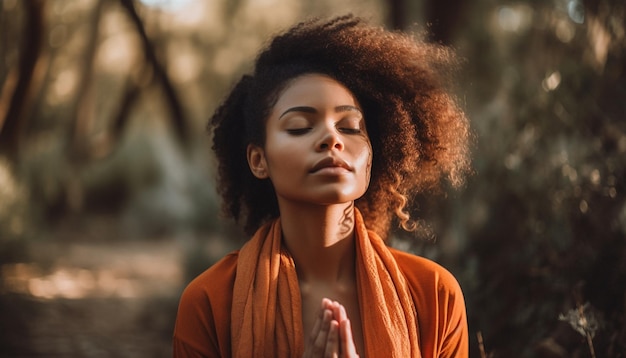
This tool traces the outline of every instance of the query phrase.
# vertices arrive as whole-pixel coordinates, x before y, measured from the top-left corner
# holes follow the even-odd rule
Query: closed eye
[[[301,135],[305,134],[311,130],[311,128],[307,128],[301,128],[287,129],[286,132],[292,135]]]
[[[343,118],[336,123],[336,127],[339,132],[350,135],[355,134],[360,134],[364,132],[364,122],[362,116],[356,116],[350,115]]]
[[[360,128],[339,128],[339,131],[346,134],[359,134],[362,132]]]

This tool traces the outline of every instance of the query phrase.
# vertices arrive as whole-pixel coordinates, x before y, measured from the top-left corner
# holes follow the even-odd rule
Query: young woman
[[[468,356],[468,336],[464,301],[459,285],[452,275],[434,262],[387,247],[384,241],[392,224],[413,231],[416,226],[406,207],[415,194],[438,188],[443,177],[458,185],[468,168],[468,122],[452,96],[443,89],[444,68],[454,63],[454,56],[443,47],[424,43],[404,34],[389,32],[350,15],[326,21],[315,20],[302,23],[275,38],[258,56],[253,74],[243,76],[209,122],[219,166],[218,186],[227,215],[242,223],[252,237],[239,251],[231,253],[191,282],[181,297],[174,335],[174,356],[181,357],[464,357]]]

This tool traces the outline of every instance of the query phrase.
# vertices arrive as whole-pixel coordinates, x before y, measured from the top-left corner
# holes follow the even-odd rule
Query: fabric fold
[[[240,250],[234,287],[231,319],[232,357],[300,357],[304,351],[304,334],[302,326],[301,299],[295,264],[291,256],[282,246],[282,234],[280,218],[261,227],[249,241]],[[361,214],[355,208],[355,235],[357,286],[363,333],[365,337],[365,352],[360,356],[375,357],[420,357],[416,311],[405,279],[391,253],[378,235],[366,229]]]
[[[408,285],[393,256],[380,236],[374,232],[366,229],[360,213],[355,208],[355,230],[357,266],[357,288],[359,292],[359,300],[365,338],[365,349],[367,357],[421,357],[419,343],[417,313]]]
[[[281,228],[279,219],[260,228],[251,240],[244,245],[240,251],[233,291],[233,300],[231,316],[232,353],[234,357],[286,357],[303,355],[303,344],[301,316],[301,305],[298,281],[294,263],[290,255],[281,249]]]

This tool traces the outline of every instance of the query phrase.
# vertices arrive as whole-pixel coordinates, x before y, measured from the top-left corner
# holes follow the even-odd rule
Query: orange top
[[[281,246],[280,219],[263,226],[241,250],[229,254],[190,283],[181,297],[173,340],[174,357],[211,357],[302,356],[303,340],[300,298],[293,260]],[[357,254],[357,285],[362,317],[366,352],[360,356],[377,357],[381,356],[414,357],[468,357],[468,334],[465,307],[461,290],[455,278],[441,266],[429,260],[386,247],[383,242],[375,233],[366,230],[357,211],[355,230]]]

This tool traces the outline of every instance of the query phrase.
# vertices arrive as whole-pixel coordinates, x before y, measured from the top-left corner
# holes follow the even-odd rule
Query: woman
[[[407,209],[408,200],[421,193],[438,188],[443,177],[458,185],[468,167],[468,121],[451,96],[442,88],[442,69],[454,62],[452,54],[444,48],[415,40],[407,35],[389,32],[349,15],[326,21],[315,20],[302,23],[275,38],[258,56],[253,74],[243,76],[209,122],[219,166],[218,186],[226,213],[244,226],[253,237],[239,251],[231,253],[191,282],[181,297],[174,335],[174,356],[183,357],[467,357],[468,337],[464,300],[459,285],[448,271],[431,261],[386,247],[384,240],[394,222],[409,231],[417,228]]]

